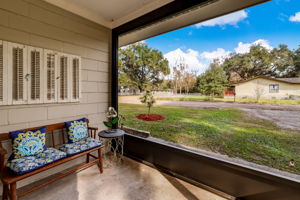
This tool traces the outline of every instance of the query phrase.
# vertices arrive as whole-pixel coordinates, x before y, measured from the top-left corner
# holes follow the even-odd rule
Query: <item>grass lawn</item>
[[[152,136],[193,147],[226,154],[231,157],[238,157],[253,162],[269,166],[275,168],[300,174],[300,132],[284,131],[269,121],[248,117],[245,112],[234,109],[222,109],[216,110],[198,109],[174,107],[156,106],[152,109],[151,113],[164,115],[166,119],[161,121],[151,122],[147,122],[136,119],[137,114],[147,113],[147,109],[145,105],[127,104],[120,104],[120,113],[125,116],[126,120],[124,124],[129,127],[150,131]],[[289,167],[288,163],[292,158],[295,162],[295,167]]]
[[[157,97],[156,100],[160,100],[179,101],[195,101],[199,102],[206,101],[227,102],[232,102],[235,100],[233,99],[229,99],[219,98],[217,97],[213,98],[205,96],[187,96],[185,97]],[[289,105],[300,105],[300,100],[296,100],[274,99],[260,99],[258,103],[266,104],[270,104]],[[236,99],[236,102],[251,103],[257,103],[255,99],[246,98],[244,99]]]

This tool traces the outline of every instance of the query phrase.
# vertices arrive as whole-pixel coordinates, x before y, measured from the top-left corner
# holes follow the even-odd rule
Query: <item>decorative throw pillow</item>
[[[87,123],[87,119],[85,118],[83,118],[78,120],[66,122],[65,123],[67,131],[68,143],[73,143],[81,140],[87,137],[88,137]]]
[[[27,156],[32,156],[42,152],[47,149],[45,142],[46,127],[43,127],[38,129],[27,131],[16,131],[10,132],[10,136],[12,140],[12,146],[13,148],[11,157],[14,159],[21,158]]]

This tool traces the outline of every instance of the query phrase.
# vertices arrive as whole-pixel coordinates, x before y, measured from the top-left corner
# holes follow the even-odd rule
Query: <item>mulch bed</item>
[[[165,118],[164,116],[157,114],[140,114],[136,116],[137,119],[145,121],[155,121],[164,120]]]

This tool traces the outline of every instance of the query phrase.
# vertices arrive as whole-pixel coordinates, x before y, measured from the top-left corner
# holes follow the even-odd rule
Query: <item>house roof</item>
[[[252,80],[254,80],[260,78],[276,81],[281,82],[292,84],[300,84],[300,77],[286,78],[275,78],[264,76],[258,76],[247,80],[245,80],[238,82],[232,84],[232,85],[236,85],[242,83],[248,82]]]
[[[291,83],[299,83],[300,85],[300,77],[297,77],[293,78],[277,78],[277,80],[283,81]]]

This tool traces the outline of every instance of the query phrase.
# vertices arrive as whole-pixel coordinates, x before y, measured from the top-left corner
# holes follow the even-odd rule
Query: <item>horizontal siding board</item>
[[[104,72],[88,71],[88,81],[102,82],[106,82],[107,83],[109,79],[108,74],[109,73]]]
[[[42,48],[54,50],[58,51],[63,52],[63,42],[58,40],[48,38],[32,34],[30,34],[30,45]]]
[[[83,94],[85,92],[98,92],[98,89],[97,82],[94,82],[82,81],[82,90]]]
[[[34,121],[47,120],[47,108],[45,107],[32,107],[30,108],[12,109],[11,110],[10,109],[8,114],[9,124],[14,124],[28,122]]]
[[[76,111],[76,115],[81,115],[94,114],[98,113],[98,109],[97,111],[98,107],[97,108],[98,104],[94,103],[95,104],[86,104],[78,105],[75,107]]]
[[[22,31],[20,31],[10,28],[2,26],[0,26],[0,38],[1,40],[5,40],[13,42],[25,44],[29,44],[30,39],[29,34]]]
[[[3,125],[7,125],[8,123],[8,117],[7,119],[8,114],[8,110],[0,110],[0,125],[2,126]]]
[[[100,103],[107,102],[107,97],[106,93],[88,93],[87,97],[88,99],[88,103]]]
[[[98,71],[98,61],[84,58],[82,60],[82,69],[89,70]]]
[[[93,39],[89,37],[82,35],[78,33],[66,30],[61,27],[53,26],[31,18],[27,18],[21,15],[13,13],[8,13],[8,26],[11,28],[22,31],[40,36],[43,36],[52,39],[66,42],[71,44],[78,45],[82,47],[94,49],[93,50],[107,53],[109,50],[109,44],[110,42],[108,37],[99,37],[99,39]]]
[[[34,19],[37,19],[45,23],[56,26],[61,27],[63,27],[64,23],[64,20],[60,19],[62,18],[61,15],[58,14],[42,8],[37,6],[33,4],[29,4],[29,16]]]
[[[22,15],[27,16],[29,15],[29,7],[28,3],[27,3],[22,0],[1,0],[0,7],[1,8],[5,10],[7,10],[13,12],[18,13]]]
[[[109,72],[110,71],[109,64],[108,62],[98,62],[98,71]]]
[[[9,12],[8,12],[4,10],[1,10],[0,8],[0,25],[7,26],[8,26],[9,18]]]
[[[110,88],[110,84],[106,83],[99,83],[97,84],[98,86],[98,92],[103,92],[101,93],[105,92],[105,93],[109,92]]]
[[[107,28],[104,27],[96,23],[85,19],[77,15],[70,12],[67,12],[63,9],[48,3],[43,1],[37,0],[23,0],[31,4],[37,6],[45,10],[61,15],[63,17],[61,18],[66,17],[79,23],[85,24],[96,29],[103,31],[108,31]]]

